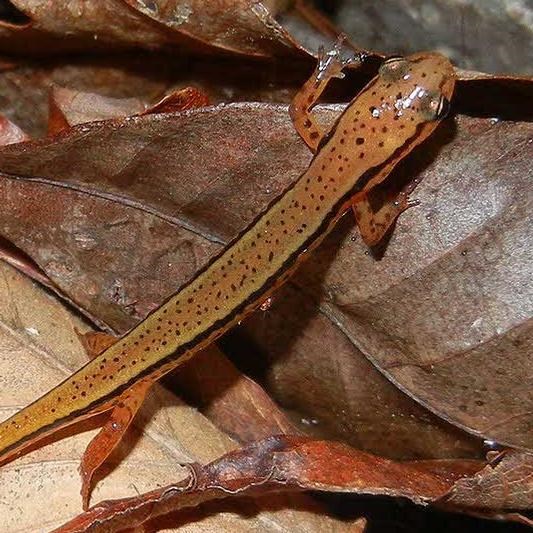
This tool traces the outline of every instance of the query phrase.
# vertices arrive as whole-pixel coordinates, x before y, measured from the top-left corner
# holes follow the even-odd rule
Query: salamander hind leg
[[[117,342],[119,338],[103,332],[95,332],[91,331],[84,333],[80,332],[77,328],[73,328],[78,337],[89,359],[93,359],[99,355],[108,348]]]
[[[298,92],[295,96],[289,108],[289,112],[296,131],[312,151],[316,152],[324,135],[323,131],[311,111],[332,78],[344,78],[342,70],[351,63],[360,63],[363,56],[359,54],[342,59],[341,54],[342,48],[345,37],[341,34],[333,48],[326,53],[321,46],[318,53],[319,60],[314,72],[309,79]]]
[[[135,384],[124,392],[118,399],[107,422],[89,444],[84,453],[80,466],[80,473],[82,480],[82,486],[81,490],[83,509],[87,511],[91,490],[91,482],[94,474],[97,470],[106,460],[120,442],[141,406],[149,389],[153,385],[153,380],[145,380]]]

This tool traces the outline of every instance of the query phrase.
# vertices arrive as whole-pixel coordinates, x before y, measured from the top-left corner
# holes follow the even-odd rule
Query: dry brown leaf
[[[189,400],[196,406],[220,429],[242,444],[277,434],[285,434],[298,435],[299,431],[261,386],[238,370],[223,354],[216,346],[212,346],[197,355],[182,368],[171,376],[169,382],[174,385],[173,390],[179,391],[179,396]]]
[[[140,98],[116,98],[73,90],[61,87],[54,87],[50,95],[50,107],[48,127],[48,134],[52,135],[76,125],[97,120],[108,120],[114,118],[140,114],[147,108]]]
[[[531,510],[533,506],[533,454],[517,450],[508,450],[500,454],[483,469],[474,476],[457,481],[448,495],[442,499],[442,503],[448,503],[452,505],[460,505],[489,510],[499,511],[503,509]]]
[[[5,145],[12,144],[29,140],[29,138],[25,132],[18,126],[2,115],[0,115],[0,145]]]
[[[532,441],[528,424],[531,387],[519,379],[527,367],[527,267],[528,247],[522,247],[528,215],[523,194],[531,162],[531,125],[462,117],[454,125],[451,121],[402,171],[412,177],[426,165],[426,179],[417,193],[423,204],[402,217],[384,258],[378,263],[350,238],[347,218],[292,284],[305,300],[322,297],[321,314],[354,345],[338,354],[338,347],[300,366],[299,386],[283,387],[297,339],[300,351],[311,354],[305,343],[311,336],[302,323],[287,337],[280,328],[269,327],[270,313],[255,320],[254,335],[269,352],[286,354],[271,370],[279,397],[301,410],[321,399],[315,417],[341,427],[347,420],[358,425],[361,413],[348,409],[349,389],[338,395],[343,366],[335,358],[349,359],[356,347],[402,389],[447,420],[490,439],[526,447]],[[120,329],[132,324],[172,292],[307,166],[310,156],[294,135],[284,107],[245,104],[203,109],[178,116],[146,117],[77,127],[61,138],[2,148],[0,169],[25,180],[5,180],[0,184],[7,199],[1,231],[37,261],[55,283],[83,307]],[[428,432],[420,414],[406,412],[405,438],[417,440],[412,427]],[[332,366],[333,370],[317,372],[323,386],[318,397],[308,385],[318,364]],[[49,228],[63,229],[33,237],[35,220]],[[46,208],[60,193],[67,210],[53,211]],[[373,438],[378,441],[387,429],[381,421]],[[332,120],[336,107],[324,110],[323,121]],[[491,317],[490,324],[479,312],[480,305]],[[136,243],[155,243],[146,248],[140,253]],[[495,216],[499,220],[497,233],[493,232]],[[370,415],[369,432],[377,418]],[[111,265],[103,272],[100,264]],[[346,380],[356,382],[348,372]]]
[[[74,329],[86,329],[84,325],[47,293],[7,265],[0,263],[0,417],[5,418],[60,381],[87,359]],[[129,434],[114,457],[105,477],[95,488],[93,501],[137,494],[169,482],[187,473],[179,464],[191,461],[209,462],[234,447],[232,441],[195,410],[182,404],[178,399],[161,387],[157,387],[137,421],[137,428]],[[28,531],[48,531],[80,512],[81,502],[79,494],[80,482],[77,468],[82,453],[95,430],[64,439],[37,450],[0,469],[0,511],[3,532]],[[204,531],[208,528],[237,531],[274,526],[283,531],[341,531],[340,524],[316,512],[316,505],[298,496],[298,502],[281,499],[277,510],[260,510],[255,516],[244,517],[225,512],[205,517],[190,517],[189,531]]]
[[[50,106],[48,126],[48,135],[52,135],[76,125],[99,120],[107,120],[136,115],[143,115],[155,113],[166,113],[175,112],[207,106],[209,102],[208,96],[194,88],[189,87],[168,94],[152,105],[138,98],[115,98],[58,87],[54,87],[50,95]]]
[[[269,0],[262,2],[247,0],[149,0],[87,0],[83,1],[57,0],[51,4],[37,0],[13,0],[12,4],[19,10],[21,22],[13,24],[0,23],[0,50],[38,54],[76,49],[100,50],[108,48],[129,47],[134,46],[153,50],[181,48],[190,52],[229,52],[255,57],[288,56],[303,52],[301,46],[275,18],[289,7],[287,0]],[[310,23],[303,18],[299,25]],[[316,31],[310,24],[307,32]]]
[[[284,436],[273,436],[232,452],[205,466],[191,465],[191,473],[188,478],[178,483],[132,498],[107,502],[84,513],[57,530],[56,533],[69,533],[117,531],[127,527],[139,526],[153,517],[211,500],[253,494],[267,494],[271,491],[297,491],[305,489],[362,494],[400,496],[418,503],[426,503],[436,500],[453,485],[455,480],[478,470],[481,464],[449,461],[447,468],[442,465],[439,474],[419,465],[401,464],[360,452],[340,443],[320,441]]]

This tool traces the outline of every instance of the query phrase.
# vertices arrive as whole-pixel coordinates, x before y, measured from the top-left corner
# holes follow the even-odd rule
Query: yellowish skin
[[[365,241],[373,245],[385,233],[399,213],[409,205],[405,196],[373,213],[366,199],[366,193],[386,178],[394,166],[433,131],[442,117],[443,106],[452,96],[455,80],[453,68],[447,59],[437,54],[420,54],[405,58],[393,58],[383,63],[379,73],[348,106],[327,138],[323,136],[309,111],[331,78],[340,76],[344,65],[337,47],[322,57],[314,74],[296,97],[291,108],[291,116],[301,136],[316,154],[306,172],[216,258],[173,296],[115,343],[56,387],[0,425],[0,464],[12,460],[41,439],[78,420],[106,411],[111,411],[110,420],[87,449],[81,465],[84,508],[88,504],[91,476],[119,441],[152,383],[187,360],[261,305],[272,291],[285,281],[298,265],[333,227],[340,216],[353,206]]]

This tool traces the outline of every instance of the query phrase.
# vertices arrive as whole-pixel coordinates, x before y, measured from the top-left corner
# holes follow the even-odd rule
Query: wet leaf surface
[[[285,363],[292,358],[282,346],[290,346],[300,369],[312,369],[299,375],[302,383],[319,375],[323,384],[331,374],[330,392],[337,389],[340,372],[333,368],[351,369],[350,352],[362,351],[392,382],[445,419],[487,438],[522,446],[531,446],[531,386],[530,377],[531,329],[531,289],[529,281],[530,249],[527,229],[531,223],[526,191],[531,168],[531,125],[462,118],[432,142],[439,155],[432,163],[423,154],[399,171],[410,174],[426,167],[420,175],[425,180],[416,193],[422,205],[407,212],[399,222],[383,258],[376,262],[358,241],[353,242],[350,224],[346,222],[344,233],[335,234],[295,280],[299,292],[308,294],[314,290],[323,295],[318,319],[313,320],[315,340],[323,336],[324,324],[329,322],[347,336],[353,346],[352,350],[336,350],[331,369],[315,371],[305,357],[309,352],[304,340],[292,334],[294,322],[289,303],[282,304],[282,315],[272,313],[272,320],[253,318],[254,335],[278,363],[270,372],[270,381],[277,390],[290,391],[283,379],[294,387],[294,370],[287,376]],[[309,405],[311,393],[305,397],[285,396],[293,404]],[[314,409],[318,421],[327,413],[323,405]],[[351,374],[349,369],[341,389],[350,388]],[[276,328],[276,337],[268,334]]]

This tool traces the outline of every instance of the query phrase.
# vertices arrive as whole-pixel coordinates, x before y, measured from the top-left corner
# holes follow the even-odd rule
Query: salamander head
[[[444,56],[434,53],[425,53],[411,56],[407,58],[395,56],[384,61],[379,70],[376,92],[382,92],[380,99],[381,104],[377,106],[374,115],[388,111],[392,112],[396,120],[407,114],[412,121],[429,121],[443,119],[449,109],[449,104],[453,91],[455,76],[453,68],[449,61]]]
[[[351,140],[345,140],[345,146],[351,154],[355,153],[361,165],[370,168],[392,158],[399,148],[409,151],[428,137],[448,111],[456,79],[453,67],[447,58],[437,53],[423,53],[405,57],[392,57],[383,62],[376,77],[359,93],[349,106],[337,127],[338,132],[351,131]]]

